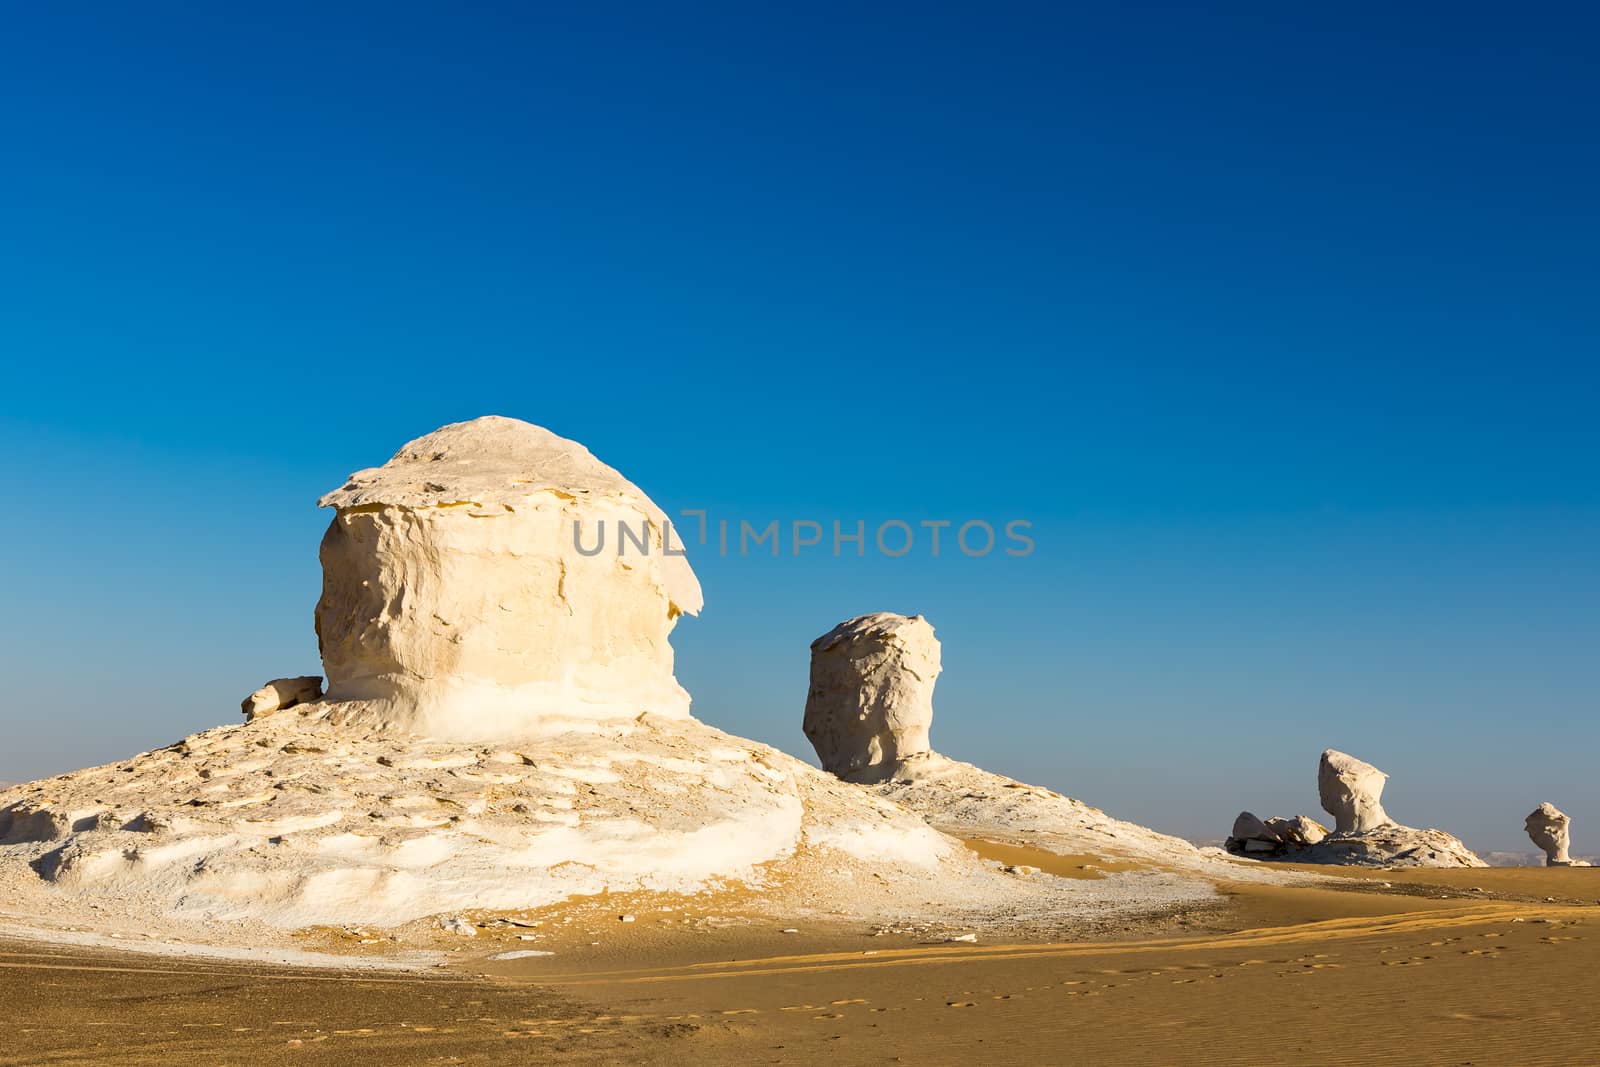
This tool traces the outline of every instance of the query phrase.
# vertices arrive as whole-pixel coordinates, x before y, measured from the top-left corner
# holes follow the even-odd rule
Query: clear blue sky
[[[1030,557],[727,558],[692,552],[709,605],[676,631],[680,674],[704,720],[810,757],[800,726],[810,638],[865,610],[926,613],[945,642],[933,740],[941,749],[1189,837],[1220,837],[1237,811],[1314,814],[1316,754],[1337,745],[1390,770],[1390,813],[1458,832],[1480,849],[1526,848],[1521,816],[1547,798],[1574,815],[1577,852],[1600,851],[1598,674],[1600,246],[1597,17],[1580,6],[1289,10],[1284,5],[892,6],[223,5],[14,6],[0,48],[0,444],[5,480],[0,778],[24,779],[115,758],[236,717],[238,699],[266,678],[315,670],[317,495],[436,425],[491,412],[526,418],[582,441],[673,510],[699,507],[733,519],[1029,519],[1037,547]]]

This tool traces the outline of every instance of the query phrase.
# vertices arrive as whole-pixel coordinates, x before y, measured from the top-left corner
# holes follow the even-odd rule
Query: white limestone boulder
[[[318,676],[302,676],[298,677],[274,679],[248,696],[242,703],[241,707],[247,721],[252,721],[261,716],[315,702],[322,697],[322,678]]]
[[[1264,821],[1247,811],[1240,813],[1224,846],[1228,852],[1260,858],[1276,858],[1317,843],[1328,835],[1328,829],[1303,814],[1289,819],[1274,817]]]
[[[1531,841],[1546,854],[1546,866],[1589,866],[1585,861],[1573,860],[1570,854],[1570,818],[1549,802],[1544,802],[1525,818],[1525,829]]]
[[[1323,752],[1320,759],[1318,777],[1319,798],[1322,806],[1335,820],[1335,830],[1339,832],[1356,832],[1369,830],[1388,824],[1392,821],[1384,811],[1380,799],[1388,775],[1372,765],[1340,751],[1329,749]]]
[[[907,759],[929,753],[933,690],[941,668],[939,643],[932,627],[921,615],[907,616],[883,612],[847,619],[811,644],[810,682],[802,727],[816,751],[824,769],[848,781],[874,782],[893,777]]]

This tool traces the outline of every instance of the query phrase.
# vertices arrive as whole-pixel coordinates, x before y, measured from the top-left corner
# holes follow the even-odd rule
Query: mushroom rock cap
[[[673,526],[664,512],[640,489],[578,442],[560,436],[547,429],[519,419],[491,415],[445,426],[405,444],[384,466],[360,470],[349,475],[344,486],[320,497],[317,506],[345,509],[382,505],[418,508],[464,504],[518,506],[548,492],[636,507],[660,531]],[[681,549],[681,540],[673,539],[673,555],[662,555],[662,570],[672,602],[680,612],[696,616],[704,605],[701,587]]]
[[[345,720],[448,740],[477,741],[570,728],[572,721],[630,718],[646,713],[687,718],[690,698],[673,677],[669,635],[678,615],[701,610],[702,592],[667,517],[645,493],[580,445],[527,422],[492,416],[447,426],[404,445],[384,466],[359,471],[318,503],[337,509],[320,548],[325,582],[315,617],[330,701],[363,705],[342,713]]]

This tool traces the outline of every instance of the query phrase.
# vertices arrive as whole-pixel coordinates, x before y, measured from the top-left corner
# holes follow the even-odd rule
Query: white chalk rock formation
[[[258,717],[316,701],[322,697],[322,678],[318,676],[300,676],[300,677],[276,679],[250,694],[242,703],[242,709],[247,721],[252,721]]]
[[[1570,818],[1552,804],[1544,802],[1526,817],[1525,824],[1526,832],[1535,845],[1545,852],[1547,866],[1588,866],[1586,862],[1573,860],[1570,855]]]
[[[1236,865],[1227,865],[1216,850],[1202,850],[1187,841],[1109,817],[1103,811],[1043,787],[1030,785],[936,753],[930,746],[934,686],[941,670],[940,645],[925,618],[879,611],[844,621],[811,643],[810,685],[802,724],[825,770],[922,815],[932,826],[954,836],[1038,848],[1062,854],[1130,861],[1152,873],[1157,867],[1239,877]]]
[[[1330,749],[1322,752],[1318,775],[1319,799],[1324,810],[1334,817],[1336,831],[1346,833],[1370,830],[1391,823],[1380,802],[1381,795],[1388,776],[1374,766],[1345,753]]]
[[[626,718],[642,713],[687,718],[690,697],[675,680],[669,635],[680,614],[696,614],[702,606],[701,590],[664,513],[639,489],[580,445],[534,425],[508,418],[486,417],[445,427],[407,444],[382,467],[357,472],[319,503],[337,509],[321,545],[324,586],[315,617],[331,702],[358,702],[384,728],[462,742],[506,738],[558,727],[564,720]]]
[[[907,759],[930,752],[929,732],[933,716],[932,693],[941,668],[939,643],[932,627],[921,615],[909,616],[880,612],[845,621],[811,643],[811,677],[802,727],[826,770],[848,781],[875,782],[893,777]]]
[[[384,467],[358,473],[323,501],[338,509],[323,543],[324,587],[316,618],[329,690],[317,700],[307,679],[280,679],[246,701],[250,721],[207,731],[118,763],[0,790],[0,896],[8,921],[69,922],[80,931],[120,921],[144,936],[282,946],[289,930],[317,924],[406,925],[408,943],[441,935],[434,918],[480,909],[530,909],[600,892],[694,893],[734,884],[760,888],[751,904],[791,916],[820,906],[858,921],[907,915],[969,923],[986,915],[1057,925],[1210,898],[1210,884],[1163,870],[1133,884],[1007,876],[906,808],[755,742],[733,737],[688,717],[688,697],[674,680],[668,635],[678,615],[700,609],[699,587],[660,513],[644,494],[577,445],[528,424],[492,417],[448,427],[406,446]],[[940,800],[995,812],[1024,799],[1036,822],[1122,840],[1122,829],[1097,811],[922,752],[909,761],[938,766]],[[891,763],[917,747],[912,698],[905,683],[881,691],[885,733],[876,750]],[[905,659],[932,679],[937,645]]]
[[[1276,858],[1317,843],[1328,835],[1329,829],[1303,815],[1288,819],[1274,817],[1264,821],[1247,811],[1241,813],[1235,820],[1231,835],[1224,844],[1228,852],[1260,858]]]
[[[1379,800],[1388,776],[1372,765],[1332,748],[1322,753],[1317,774],[1320,803],[1337,820],[1333,832],[1307,818],[1260,820],[1246,811],[1239,816],[1225,847],[1232,853],[1258,859],[1281,859],[1293,862],[1375,866],[1479,867],[1488,865],[1455,837],[1440,830],[1411,828],[1397,824],[1385,812]]]

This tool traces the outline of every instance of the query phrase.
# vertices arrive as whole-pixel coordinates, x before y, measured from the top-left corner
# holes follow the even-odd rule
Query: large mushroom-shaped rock
[[[361,701],[388,728],[450,740],[485,740],[538,732],[553,721],[631,717],[647,712],[666,717],[688,717],[689,696],[674,678],[669,634],[681,613],[696,614],[703,603],[699,586],[664,513],[638,488],[579,444],[520,420],[491,416],[447,426],[404,445],[383,467],[358,471],[319,504],[337,509],[320,547],[324,584],[315,619],[331,702]]]
[[[940,670],[940,645],[931,626],[921,615],[906,616],[882,611],[845,621],[811,643],[810,683],[802,725],[825,770],[849,781],[874,782],[889,778],[910,757],[929,753],[933,689]]]
[[[1335,829],[1339,832],[1359,832],[1378,828],[1393,822],[1383,810],[1380,799],[1388,775],[1372,765],[1340,751],[1329,749],[1321,754],[1318,776],[1319,799],[1324,810],[1335,817]]]
[[[1546,866],[1571,866],[1575,864],[1569,853],[1570,843],[1570,818],[1549,802],[1544,802],[1526,817],[1525,824],[1526,832],[1534,844],[1546,853]]]

